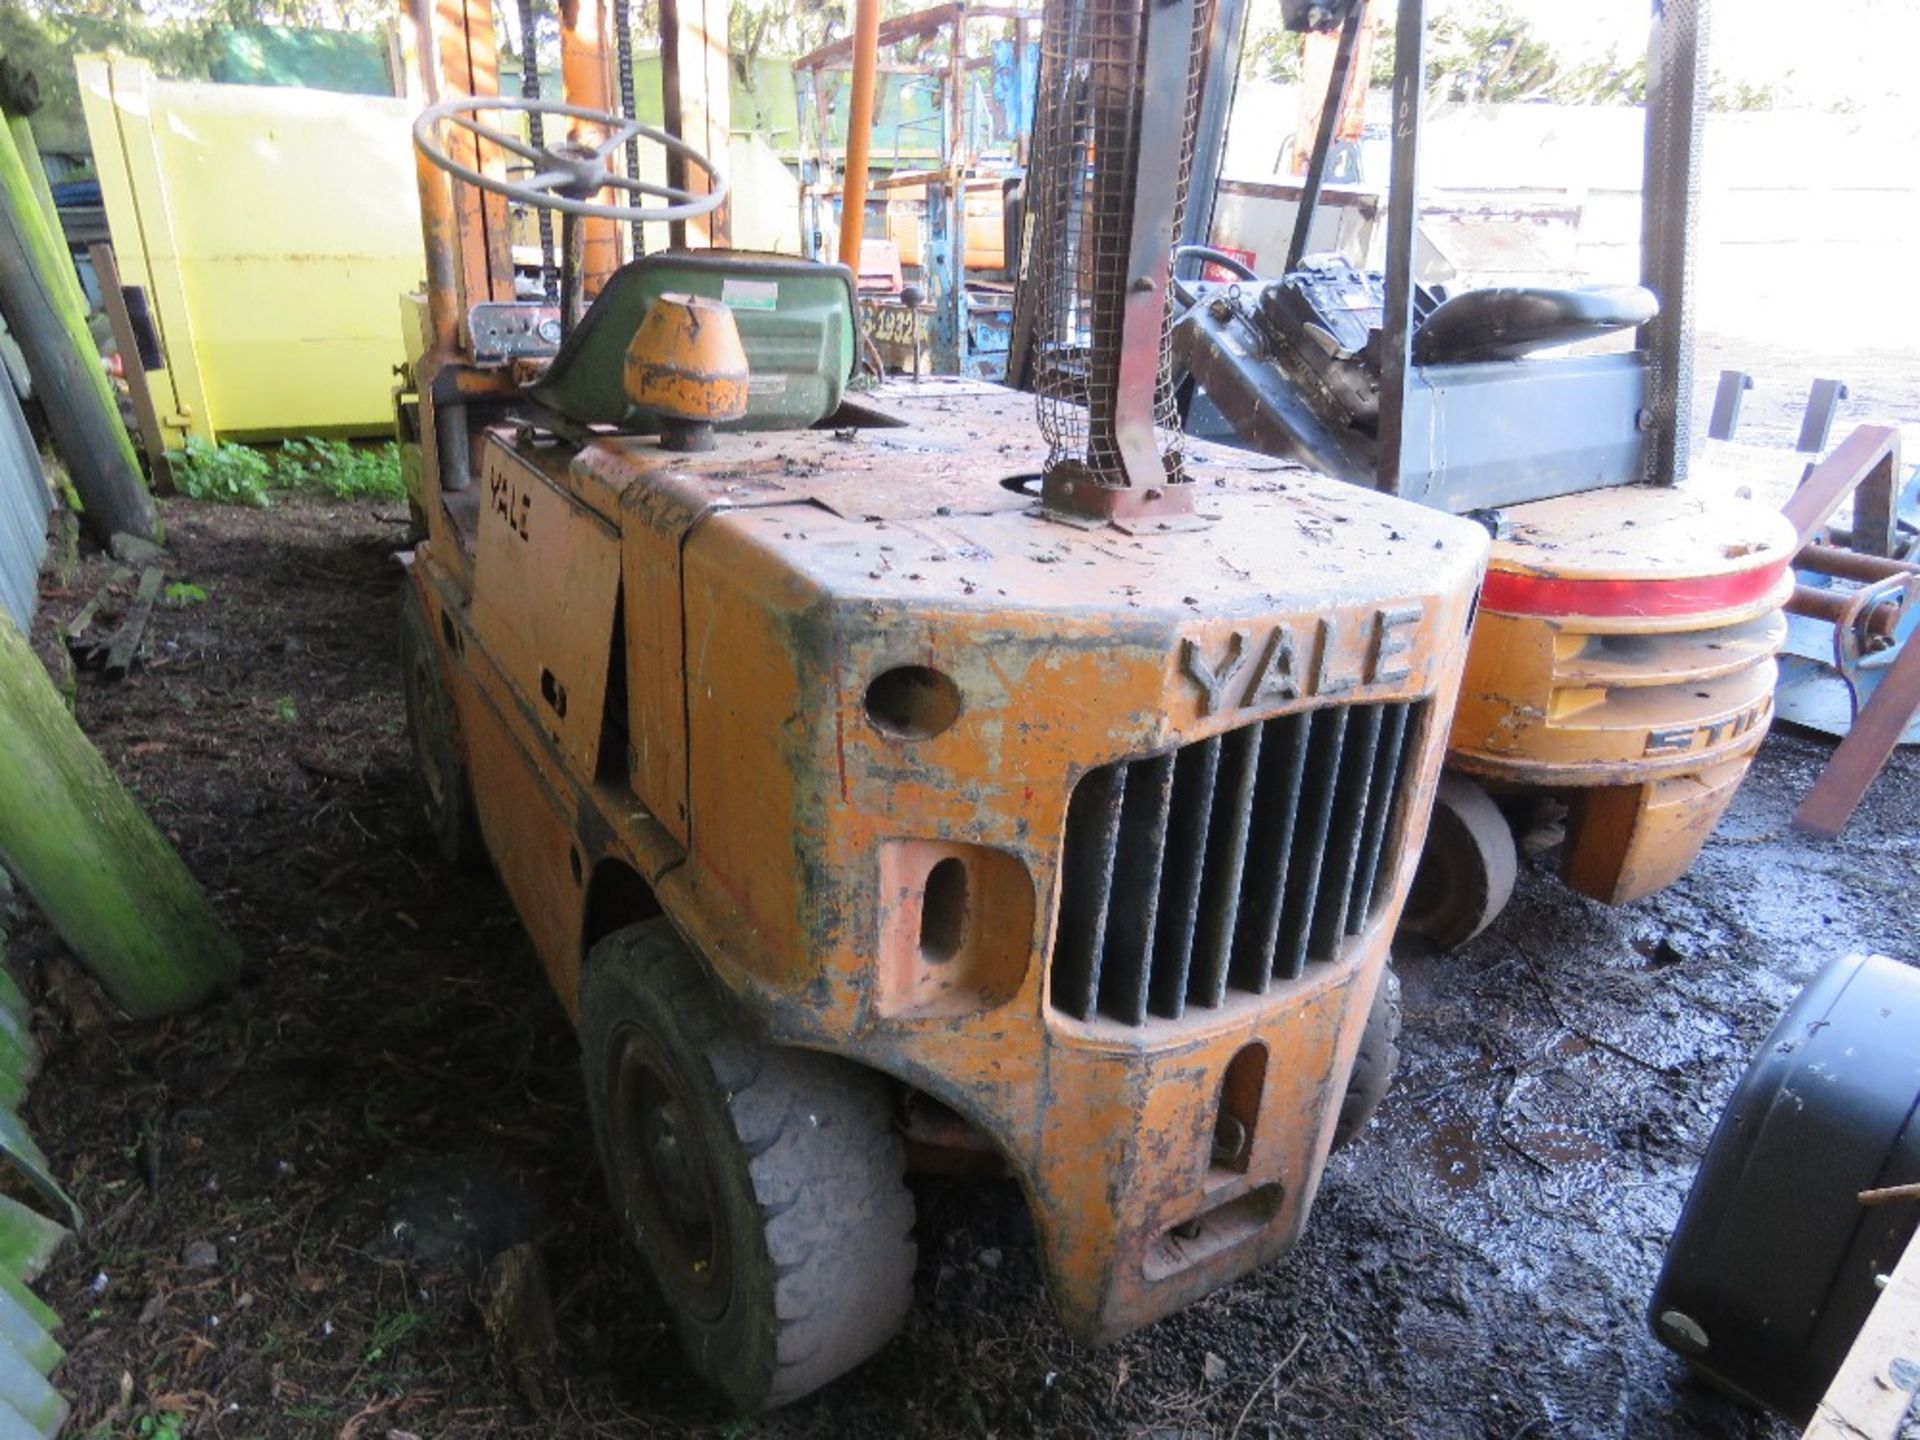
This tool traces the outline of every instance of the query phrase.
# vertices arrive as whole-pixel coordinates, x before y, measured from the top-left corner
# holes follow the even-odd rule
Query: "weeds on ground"
[[[293,487],[308,486],[318,488],[337,498],[367,498],[397,501],[405,497],[398,446],[393,441],[377,447],[358,447],[343,441],[311,438],[284,443],[280,453],[279,470],[286,483]]]
[[[168,605],[175,608],[185,608],[206,602],[209,597],[208,591],[200,585],[182,581],[167,584],[163,592],[164,598]]]
[[[397,443],[360,447],[345,441],[309,437],[284,443],[276,455],[245,445],[211,442],[195,436],[170,454],[177,488],[189,497],[219,503],[268,506],[273,490],[316,490],[338,499],[402,500],[406,495]]]
[[[269,503],[268,493],[274,467],[264,454],[246,446],[212,442],[192,436],[181,450],[169,452],[175,483],[182,493],[195,499],[263,507]]]

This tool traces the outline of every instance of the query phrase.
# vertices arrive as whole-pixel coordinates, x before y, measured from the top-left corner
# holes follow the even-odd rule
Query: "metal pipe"
[[[1789,613],[1837,625],[1847,623],[1855,594],[1797,584],[1785,608]],[[1864,624],[1865,635],[1889,643],[1894,639],[1901,610],[1890,598],[1872,609]]]
[[[857,0],[842,200],[839,259],[858,276],[868,182],[881,0]]]
[[[449,177],[416,148],[414,156],[422,219],[431,349],[450,353],[456,345],[459,321],[458,232]],[[417,69],[416,79],[428,104],[438,102],[441,90],[432,0],[414,0],[402,20]]]
[[[1404,414],[1412,366],[1411,349],[1415,254],[1420,202],[1420,133],[1424,100],[1426,0],[1400,0],[1396,30],[1395,75],[1391,98],[1392,135],[1388,219],[1386,300],[1380,349],[1381,372],[1375,488],[1420,501],[1432,486],[1431,468],[1409,475],[1403,468],[1405,441]]]
[[[459,285],[456,256],[457,222],[454,215],[449,177],[417,150],[415,157],[425,244],[426,286],[432,349],[443,354],[455,350],[459,326]]]
[[[1210,242],[1225,144],[1241,58],[1248,0],[1216,0],[1211,19],[1191,174],[1180,239],[1182,247],[1203,246]],[[1203,270],[1197,265],[1185,272],[1186,278],[1197,278]],[[1176,251],[1175,275],[1181,275],[1180,252]],[[1017,27],[1017,33],[1024,35],[1024,27]]]
[[[602,0],[562,0],[560,7],[563,92],[570,104],[605,113],[614,108],[607,40],[607,12]],[[581,295],[588,300],[594,298],[621,263],[619,227],[616,221],[591,216],[580,220],[579,274],[575,282]],[[595,146],[604,138],[605,128],[580,120],[569,121],[569,138]],[[594,198],[605,204],[614,198],[608,189],[596,193]]]
[[[1920,577],[1920,565],[1868,555],[1824,545],[1809,545],[1796,556],[1794,566],[1822,575],[1864,583],[1872,583],[1904,575]]]
[[[1369,7],[1356,3],[1343,24],[1315,139],[1296,214],[1283,274],[1290,274],[1299,267],[1305,252],[1340,117],[1346,105],[1347,91],[1359,34]]]

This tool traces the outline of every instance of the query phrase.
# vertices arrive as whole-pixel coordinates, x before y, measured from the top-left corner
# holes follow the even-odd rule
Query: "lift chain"
[[[629,121],[637,119],[635,92],[631,18],[631,0],[613,0],[617,65],[619,70],[619,97],[622,117]],[[625,145],[625,162],[628,179],[639,180],[639,142],[637,136],[628,139]],[[642,223],[636,220],[631,222],[632,254],[636,259],[645,253]]]
[[[518,0],[521,41],[522,95],[529,99],[541,99],[541,87],[538,69],[536,33],[533,0]],[[547,302],[557,301],[557,267],[555,261],[552,214],[542,207],[536,211],[541,255],[541,285]],[[527,117],[529,138],[534,148],[544,148],[544,126],[542,114],[530,112]]]

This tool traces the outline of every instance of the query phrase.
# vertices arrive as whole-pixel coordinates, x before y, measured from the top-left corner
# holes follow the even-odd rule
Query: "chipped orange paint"
[[[471,573],[441,557],[464,549],[452,511],[440,506],[413,568],[435,622],[453,635],[455,701],[487,842],[563,1001],[574,1006],[582,953],[616,916],[595,915],[591,878],[625,866],[776,1040],[844,1054],[944,1102],[987,1137],[1022,1183],[1037,1223],[1056,1306],[1072,1334],[1101,1342],[1182,1305],[1287,1249],[1305,1222],[1442,760],[1439,726],[1421,732],[1378,918],[1332,962],[1180,1021],[1080,1022],[1053,1010],[1046,995],[1067,800],[1080,775],[1307,705],[1425,697],[1438,714],[1453,703],[1486,543],[1474,526],[1346,486],[1258,471],[1230,452],[1200,449],[1192,463],[1206,520],[1189,528],[1090,529],[1045,519],[1021,485],[1042,460],[1027,398],[980,386],[926,384],[866,398],[853,431],[722,437],[712,453],[676,456],[644,438],[604,438],[575,453],[502,428],[487,433]],[[873,677],[901,664],[935,667],[958,684],[958,716],[943,733],[909,740],[876,724],[865,701]],[[944,857],[960,857],[990,918],[970,927],[951,984],[918,954],[925,875]],[[1213,1133],[1228,1065],[1254,1042],[1270,1052],[1245,1168],[1212,1164]],[[1270,661],[1278,634],[1292,644],[1292,672]]]
[[[517,370],[468,365],[435,293],[436,334],[415,361],[427,538],[409,567],[450,674],[458,740],[489,850],[560,999],[577,1014],[581,961],[595,941],[623,924],[663,913],[772,1040],[844,1055],[950,1107],[1001,1155],[1029,1198],[1056,1307],[1070,1334],[1101,1343],[1187,1303],[1287,1249],[1304,1225],[1428,817],[1488,546],[1477,526],[1352,487],[1284,473],[1237,452],[1191,447],[1197,521],[1067,525],[1040,513],[1030,489],[1045,460],[1029,398],[966,382],[892,386],[843,409],[834,429],[721,437],[709,453],[672,455],[648,439],[600,435],[563,445],[514,422]],[[1421,700],[1370,923],[1295,979],[1141,1026],[1073,1019],[1048,1002],[1068,797],[1088,772],[1313,706]],[[868,704],[875,678],[910,665],[948,677],[937,724]],[[929,950],[926,914],[937,866],[964,865],[970,906],[949,951]],[[430,206],[431,283],[448,288],[478,216]],[[471,486],[443,493],[439,438],[463,433],[475,437]],[[1250,1143],[1216,1164],[1214,1136],[1229,1075]]]

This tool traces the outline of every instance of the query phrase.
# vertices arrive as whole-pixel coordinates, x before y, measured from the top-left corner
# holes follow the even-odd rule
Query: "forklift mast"
[[[1351,479],[1457,513],[1619,485],[1679,483],[1687,472],[1691,378],[1690,300],[1709,0],[1660,0],[1651,7],[1641,234],[1643,296],[1628,288],[1578,292],[1526,287],[1440,295],[1417,283],[1415,271],[1426,104],[1425,63],[1427,0],[1399,0],[1391,97],[1392,143],[1385,268],[1380,290],[1341,262],[1316,272],[1316,258],[1305,253],[1368,0],[1307,4],[1284,7],[1290,28],[1340,29],[1339,45],[1281,280],[1305,305],[1333,306],[1370,321],[1359,358],[1377,385],[1377,415],[1369,396],[1363,420],[1370,443],[1358,448],[1339,437],[1302,457]],[[1525,367],[1505,363],[1535,349],[1624,328],[1638,331],[1629,351],[1533,358]],[[1210,214],[1224,146],[1202,148],[1194,220]],[[1231,104],[1233,69],[1209,65],[1201,113],[1222,116]],[[1529,346],[1489,346],[1489,335],[1520,336]],[[1207,233],[1190,224],[1185,243],[1199,246]],[[1338,299],[1313,294],[1315,286],[1340,288]]]

